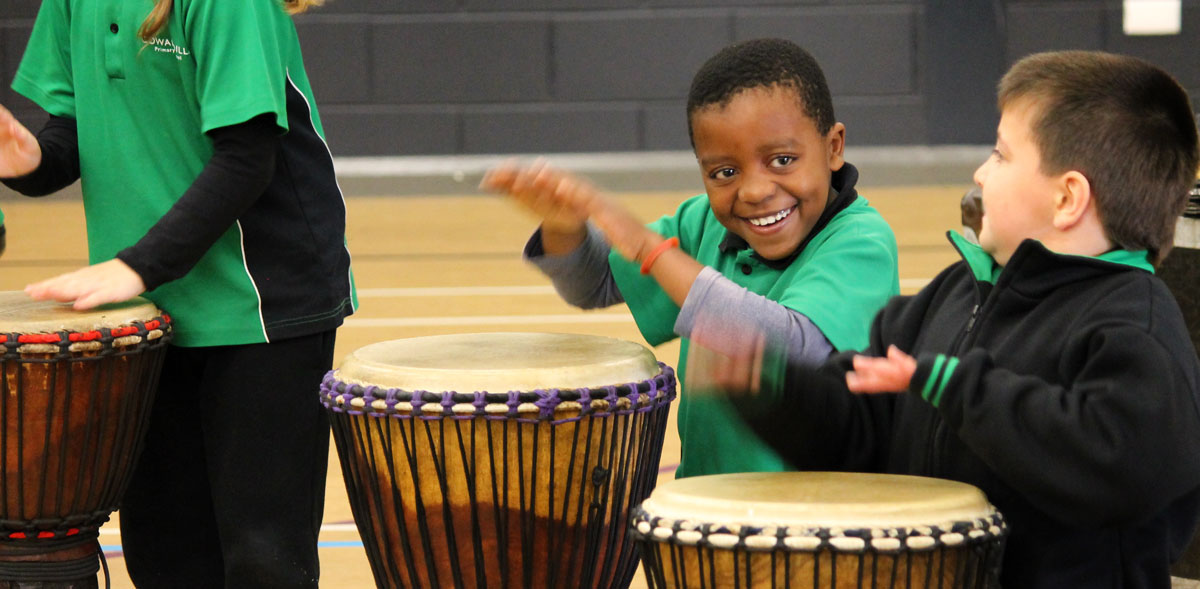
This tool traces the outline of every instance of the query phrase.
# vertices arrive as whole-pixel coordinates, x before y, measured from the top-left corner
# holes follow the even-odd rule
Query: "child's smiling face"
[[[799,94],[793,88],[773,86],[747,89],[736,94],[727,104],[706,106],[694,112],[691,121],[695,150],[712,210],[717,218],[728,230],[741,237],[763,258],[777,260],[791,255],[810,232],[830,199],[831,174],[843,166],[844,126],[838,122],[824,135],[819,132],[813,119],[804,112]]]

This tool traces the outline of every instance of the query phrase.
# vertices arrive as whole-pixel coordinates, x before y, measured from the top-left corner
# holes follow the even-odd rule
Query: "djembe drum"
[[[946,480],[909,476],[845,473],[791,472],[717,475],[679,479],[662,485],[633,513],[633,535],[640,544],[649,586],[653,589],[678,588],[905,589],[948,589],[998,587],[999,566],[1006,529],[1003,519],[976,487]]]
[[[637,567],[636,546],[627,538],[629,509],[649,495],[655,484],[670,401],[675,397],[675,374],[641,345],[608,338],[559,334],[512,333],[435,336],[371,344],[354,352],[322,383],[321,400],[328,409],[354,517],[379,587],[625,588],[631,581]]]
[[[3,394],[0,400],[0,508],[0,587],[96,587],[99,568],[98,529],[118,506],[141,449],[149,413],[171,327],[169,318],[143,298],[79,313],[59,303],[31,301],[23,292],[0,292],[0,340],[3,344]]]

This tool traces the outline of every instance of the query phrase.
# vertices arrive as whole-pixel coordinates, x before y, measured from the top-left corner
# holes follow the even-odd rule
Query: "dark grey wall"
[[[823,65],[833,91],[838,118],[847,124],[850,145],[990,143],[995,123],[993,85],[1008,63],[1033,51],[1066,48],[1101,49],[1146,57],[1170,70],[1195,96],[1200,94],[1200,60],[1195,58],[1200,22],[1200,0],[1184,0],[1183,35],[1129,38],[1122,33],[1119,0],[329,0],[328,5],[298,18],[299,29],[330,143],[337,155],[474,154],[688,149],[683,104],[692,73],[708,57],[729,42],[762,36],[788,37],[809,49]],[[41,124],[37,109],[7,88],[37,9],[35,0],[0,0],[0,100],[30,124]]]

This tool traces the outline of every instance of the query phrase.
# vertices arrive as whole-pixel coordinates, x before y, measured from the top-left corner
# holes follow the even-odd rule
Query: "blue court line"
[[[358,541],[324,541],[318,542],[318,548],[351,548],[362,547],[364,543],[360,540]]]

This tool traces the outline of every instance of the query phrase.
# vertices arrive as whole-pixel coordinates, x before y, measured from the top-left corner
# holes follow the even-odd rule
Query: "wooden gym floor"
[[[564,332],[603,335],[644,343],[624,306],[586,313],[561,302],[544,277],[521,261],[520,252],[537,221],[499,196],[468,194],[459,196],[365,196],[348,198],[348,237],[360,299],[360,310],[339,331],[334,365],[354,349],[377,341],[436,334],[506,331]],[[30,282],[80,267],[87,262],[82,205],[78,200],[59,197],[17,200],[8,192],[0,203],[6,217],[8,248],[0,259],[0,290],[20,290]],[[956,257],[943,234],[960,226],[958,204],[969,185],[863,188],[863,193],[891,224],[899,242],[901,287],[904,293],[914,292]],[[332,442],[321,548],[321,587],[356,589],[374,586],[370,568],[354,525]],[[618,198],[647,222],[672,211],[690,192],[618,193]],[[101,534],[114,589],[132,588],[124,567],[116,514]],[[671,479],[680,452],[672,414],[662,458],[660,481]],[[678,352],[677,340],[653,349],[659,360],[675,366]],[[645,589],[645,581],[639,572],[631,587]]]

